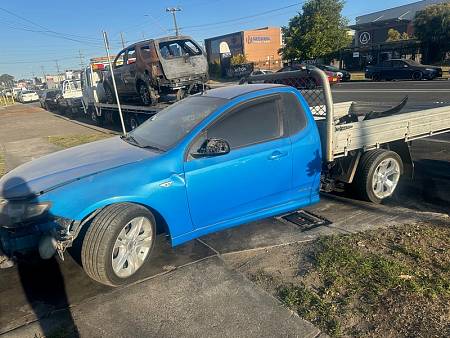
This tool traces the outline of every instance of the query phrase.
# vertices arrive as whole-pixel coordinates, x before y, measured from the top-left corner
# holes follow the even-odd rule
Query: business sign
[[[265,43],[270,43],[271,41],[271,37],[267,36],[247,36],[246,39],[248,44],[256,43],[260,44]]]
[[[254,68],[254,67],[253,63],[247,63],[245,64],[235,65],[230,67],[227,71],[227,76],[231,78],[240,78],[245,77],[249,75],[253,72]]]
[[[359,58],[360,54],[359,52],[353,52],[353,58]]]
[[[370,33],[368,32],[362,32],[359,36],[359,42],[363,45],[365,45],[369,43],[371,39]]]

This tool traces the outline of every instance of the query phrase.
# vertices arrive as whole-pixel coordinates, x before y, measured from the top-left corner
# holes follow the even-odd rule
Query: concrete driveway
[[[353,232],[400,223],[416,222],[424,219],[448,222],[449,203],[445,192],[450,190],[450,142],[446,135],[429,141],[417,141],[413,148],[418,170],[416,182],[403,181],[398,195],[386,205],[375,205],[350,199],[346,196],[324,195],[321,202],[307,209],[326,218],[332,223],[305,231],[298,227],[275,218],[267,219],[204,237],[173,249],[163,235],[159,237],[152,261],[141,271],[134,284],[116,289],[107,288],[92,281],[83,272],[75,257],[67,256],[66,261],[53,260],[20,265],[0,272],[0,332],[9,337],[18,337],[40,335],[49,336],[63,332],[65,336],[111,336],[118,337],[147,336],[170,337],[181,336],[192,337],[235,336],[256,337],[314,337],[321,334],[317,328],[293,314],[270,295],[261,290],[226,264],[226,256],[250,250],[264,250],[271,247],[313,240],[321,235]],[[14,106],[15,112],[0,113],[0,145],[10,150],[10,143],[20,141],[24,143],[58,133],[92,133],[92,131],[37,108]],[[33,129],[25,122],[28,118],[39,120]],[[19,163],[24,160],[12,156],[7,153],[7,160],[14,159]],[[9,129],[14,125],[19,127],[20,133],[14,133]],[[50,123],[58,128],[47,128]]]

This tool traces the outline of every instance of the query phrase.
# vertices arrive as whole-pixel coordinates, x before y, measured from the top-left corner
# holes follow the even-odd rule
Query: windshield
[[[142,147],[148,147],[157,148],[163,151],[170,149],[180,141],[200,122],[220,106],[224,104],[228,100],[203,96],[191,96],[164,109],[148,120],[129,134],[135,143]]]

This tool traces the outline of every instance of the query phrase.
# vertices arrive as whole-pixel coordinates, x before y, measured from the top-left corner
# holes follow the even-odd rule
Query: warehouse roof
[[[365,25],[378,22],[394,20],[405,20],[409,21],[413,20],[416,12],[422,10],[426,7],[430,5],[448,2],[450,2],[450,0],[424,0],[405,5],[392,8],[368,14],[356,17],[356,24],[350,27],[355,28],[360,25]]]

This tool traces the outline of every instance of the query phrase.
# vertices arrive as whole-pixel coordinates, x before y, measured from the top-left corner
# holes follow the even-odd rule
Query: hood
[[[0,197],[8,199],[23,198],[41,193],[71,182],[75,180],[107,170],[153,157],[160,154],[150,150],[137,147],[127,143],[118,137],[114,137],[109,139],[90,143],[54,153],[29,162],[11,171],[0,179]]]

